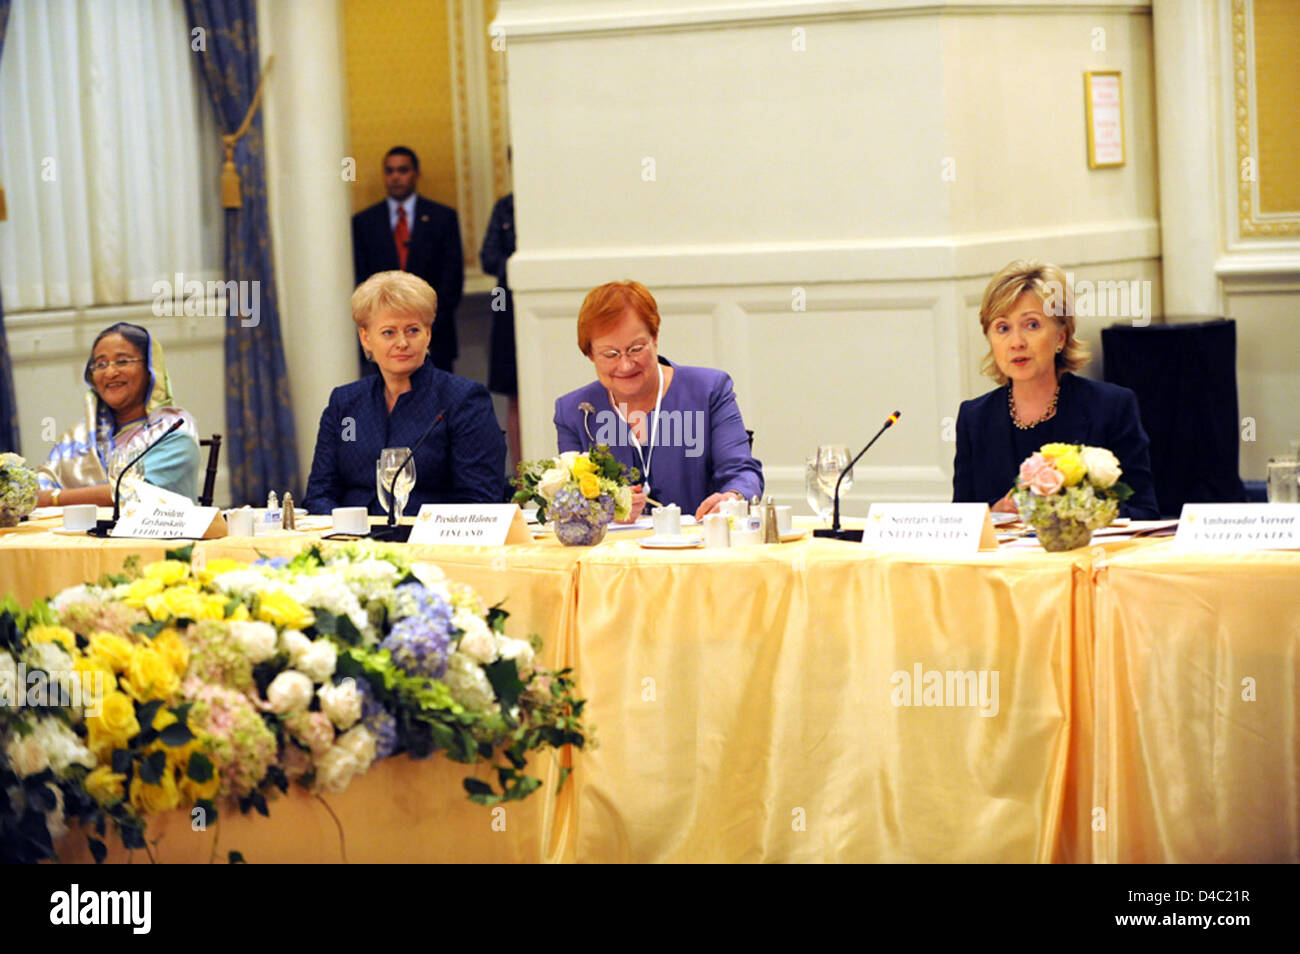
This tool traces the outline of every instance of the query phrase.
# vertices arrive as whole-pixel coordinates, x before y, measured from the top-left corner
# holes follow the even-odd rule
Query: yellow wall
[[[446,0],[344,0],[344,38],[350,126],[350,155],[357,160],[357,180],[354,184],[353,206],[356,211],[383,199],[382,158],[390,147],[401,144],[412,148],[420,158],[419,193],[454,208],[457,203],[451,68]]]
[[[1300,98],[1300,2],[1296,0],[1256,0],[1253,4],[1259,160],[1259,211],[1265,213],[1300,212],[1300,125],[1296,117],[1297,102]]]

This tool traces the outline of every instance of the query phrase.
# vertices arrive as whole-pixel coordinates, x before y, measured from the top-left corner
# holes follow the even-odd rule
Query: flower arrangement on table
[[[1109,525],[1117,517],[1119,505],[1132,494],[1131,488],[1119,481],[1122,471],[1115,455],[1105,448],[1063,443],[1048,443],[1022,463],[1012,495],[1023,521],[1034,527],[1044,549],[1058,551],[1078,548],[1087,544],[1093,531]]]
[[[27,468],[25,458],[13,453],[0,453],[0,527],[14,526],[24,517],[31,513],[36,505],[39,487],[35,472]]]
[[[548,517],[554,522],[557,538],[567,545],[592,545],[600,542],[610,521],[629,519],[632,503],[631,485],[639,480],[639,472],[622,464],[610,453],[608,445],[600,444],[583,453],[569,450],[556,457],[520,462],[517,476],[511,480],[517,491],[512,499],[517,504],[538,503],[538,520],[545,523]]]
[[[110,823],[128,848],[145,848],[146,823],[155,815],[181,807],[215,822],[220,803],[267,815],[267,798],[295,783],[316,792],[341,792],[376,761],[402,752],[418,758],[440,751],[458,762],[492,761],[498,787],[470,777],[463,782],[471,800],[486,805],[525,798],[542,784],[524,771],[531,751],[585,743],[582,709],[570,670],[548,671],[534,664],[539,644],[504,635],[505,611],[487,607],[471,588],[448,581],[435,566],[412,562],[395,549],[367,542],[313,546],[295,557],[245,563],[223,559],[192,568],[188,548],[140,570],[131,560],[125,574],[69,589],[24,611],[10,599],[0,602],[0,860],[27,862],[51,858],[71,819],[82,823],[97,861],[107,854],[102,839]]]

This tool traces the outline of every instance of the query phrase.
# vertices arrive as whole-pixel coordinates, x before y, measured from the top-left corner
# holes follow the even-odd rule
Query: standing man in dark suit
[[[437,291],[437,309],[430,346],[431,361],[437,368],[451,373],[458,351],[455,314],[463,293],[464,269],[457,211],[416,194],[420,163],[415,153],[405,146],[392,147],[383,160],[387,199],[357,213],[352,220],[355,283],[359,285],[376,272],[401,269],[421,277]],[[361,355],[362,373],[375,373],[376,368]]]

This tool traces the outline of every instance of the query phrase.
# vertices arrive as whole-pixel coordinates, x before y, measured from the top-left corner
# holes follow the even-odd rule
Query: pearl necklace
[[[1054,417],[1056,413],[1060,387],[1058,382],[1052,399],[1043,415],[1033,421],[1022,423],[1017,410],[1013,387],[1009,387],[1009,403],[1010,415],[1015,426],[1021,430],[1027,430]]]

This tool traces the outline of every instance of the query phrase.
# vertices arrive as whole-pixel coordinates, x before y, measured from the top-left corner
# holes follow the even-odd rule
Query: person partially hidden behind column
[[[385,156],[382,170],[388,198],[353,215],[352,226],[355,283],[359,285],[378,272],[400,269],[419,276],[434,288],[439,299],[430,350],[434,366],[451,373],[458,353],[455,315],[463,293],[464,273],[461,237],[456,210],[416,194],[420,171],[417,154],[405,146],[395,146]],[[362,359],[362,373],[374,373],[374,366]]]
[[[557,398],[554,417],[559,451],[586,451],[593,443],[608,444],[616,460],[641,472],[642,483],[634,488],[631,521],[638,517],[648,497],[664,504],[676,504],[699,519],[718,510],[724,498],[746,499],[763,491],[762,465],[752,455],[730,376],[720,370],[675,365],[657,353],[660,318],[654,297],[641,283],[629,281],[604,284],[587,293],[577,320],[578,349],[594,363],[597,381]]]
[[[351,307],[362,349],[380,372],[334,389],[321,419],[303,506],[311,513],[328,514],[336,507],[366,506],[372,514],[383,514],[376,489],[376,465],[384,448],[403,447],[415,449],[416,482],[406,505],[409,514],[425,503],[501,502],[504,492],[505,439],[496,419],[490,396],[484,385],[444,372],[427,359],[437,308],[437,294],[427,282],[404,271],[387,271],[371,276],[352,294]]]
[[[174,403],[161,345],[142,326],[119,322],[101,331],[94,341],[83,375],[90,388],[85,395],[85,417],[63,433],[38,473],[38,507],[91,503],[108,507],[114,503],[110,472],[124,466],[156,440],[163,439],[131,468],[131,476],[195,500],[200,454],[194,418]],[[173,433],[166,433],[177,420],[182,424]]]
[[[1087,346],[1075,337],[1073,293],[1065,273],[1057,266],[1014,260],[992,278],[985,290],[979,314],[981,326],[991,348],[981,369],[1002,385],[989,393],[961,404],[956,426],[957,446],[954,465],[953,502],[988,502],[994,511],[1014,513],[1017,509],[1010,496],[1021,462],[1048,442],[1061,442],[1104,447],[1116,454],[1123,472],[1121,479],[1134,490],[1120,513],[1138,520],[1159,518],[1149,458],[1149,441],[1140,421],[1137,399],[1132,390],[1074,375],[1089,362]]]

